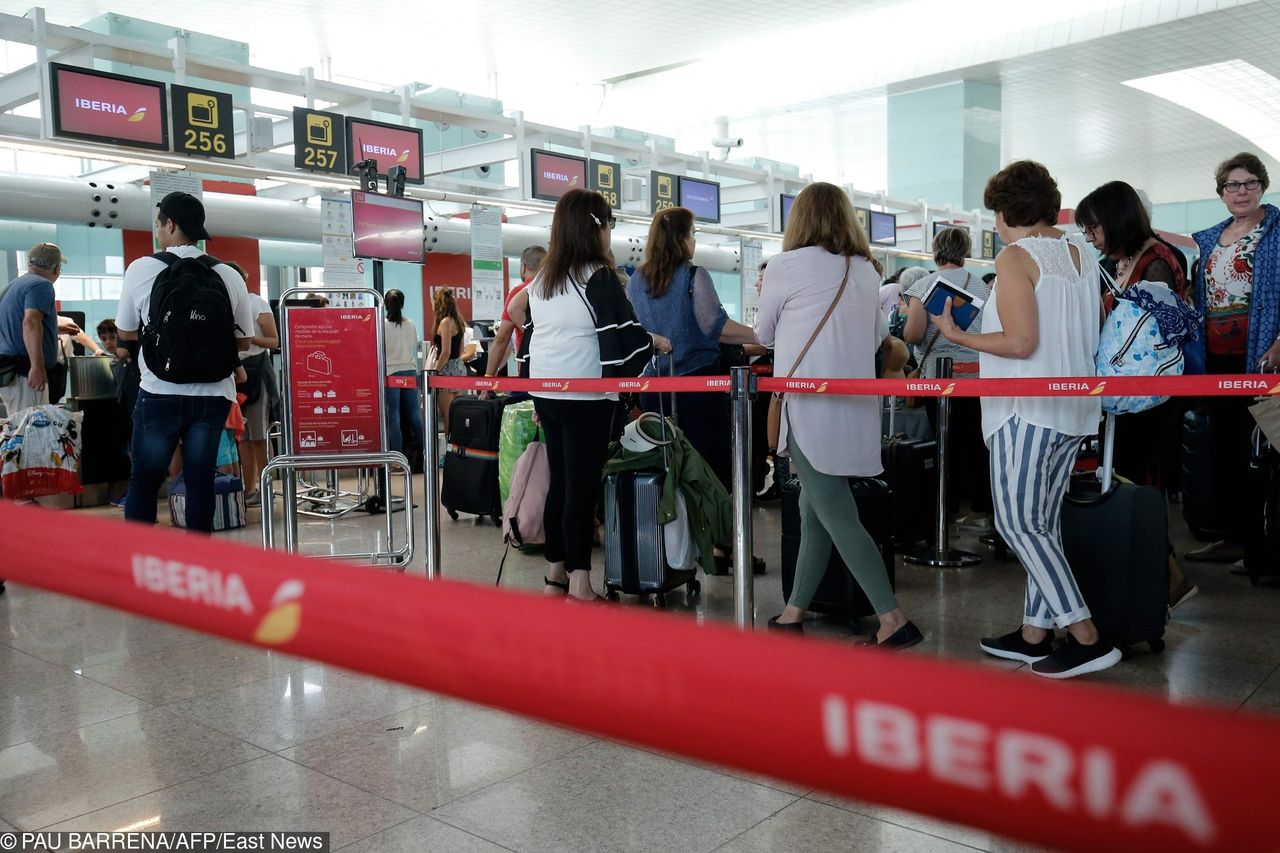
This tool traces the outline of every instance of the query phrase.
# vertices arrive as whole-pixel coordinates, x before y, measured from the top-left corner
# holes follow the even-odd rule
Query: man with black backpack
[[[214,508],[214,480],[218,448],[235,395],[233,374],[239,365],[238,351],[248,348],[255,330],[245,280],[227,265],[204,253],[195,243],[208,239],[202,202],[187,193],[172,192],[159,203],[156,221],[160,253],[133,261],[126,270],[116,320],[121,342],[140,342],[138,361],[142,384],[133,413],[132,469],[125,509],[126,519],[155,523],[159,490],[178,443],[182,444],[183,476],[187,491],[186,525],[189,530],[212,531]]]

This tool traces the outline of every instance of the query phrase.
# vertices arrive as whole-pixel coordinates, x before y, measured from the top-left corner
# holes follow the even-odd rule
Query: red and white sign
[[[543,151],[534,149],[530,152],[531,156],[533,185],[531,194],[534,198],[546,200],[556,200],[572,189],[587,189],[587,163],[584,158]]]
[[[381,452],[382,413],[380,391],[384,381],[379,368],[378,347],[378,314],[376,308],[288,308],[286,324],[290,357],[288,391],[292,408],[292,453]]]
[[[406,181],[413,183],[423,183],[423,151],[422,132],[419,128],[406,127],[357,118],[347,117],[347,124],[350,158],[352,166],[366,159],[372,159],[377,162],[378,174],[385,175],[392,166],[406,167]]]
[[[54,105],[54,134],[168,151],[168,127],[166,107],[166,85],[162,83],[51,63],[50,70]]]
[[[352,213],[354,248],[355,257],[415,263],[422,264],[425,259],[423,205],[422,201],[410,198],[394,197],[358,191],[352,191]]]

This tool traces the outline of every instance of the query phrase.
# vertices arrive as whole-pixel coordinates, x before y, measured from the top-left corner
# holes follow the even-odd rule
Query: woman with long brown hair
[[[813,183],[801,191],[794,204],[784,237],[783,252],[770,259],[762,287],[756,333],[762,344],[775,347],[775,377],[875,378],[875,352],[889,331],[879,303],[880,276],[872,265],[869,244],[845,192],[830,183]],[[880,404],[875,397],[802,394],[784,396],[778,454],[789,456],[800,481],[801,541],[792,593],[783,612],[769,620],[769,628],[800,632],[808,607],[826,571],[833,544],[879,616],[879,629],[870,644],[895,649],[910,647],[924,638],[900,608],[877,546],[859,520],[859,512],[847,481],[851,477],[873,477],[882,473],[880,442]]]
[[[614,271],[610,245],[614,220],[608,203],[596,192],[572,189],[558,201],[552,223],[548,253],[535,279],[507,305],[513,321],[519,326],[530,320],[520,346],[532,379],[610,378],[637,375],[654,351],[670,352],[670,342],[661,336],[644,333]],[[550,479],[544,514],[546,574],[544,578],[548,595],[567,592],[569,601],[604,600],[594,591],[590,575],[595,513],[617,407],[615,394],[569,390],[564,392],[538,391],[531,392],[546,440]]]
[[[672,340],[672,371],[681,377],[722,374],[720,344],[756,344],[754,330],[729,318],[718,296],[708,270],[691,264],[696,246],[693,213],[683,207],[663,209],[652,220],[643,260],[629,281],[627,293],[643,326]],[[679,395],[679,424],[695,449],[707,462],[727,489],[731,484],[732,466],[730,443],[731,421],[728,396],[720,393],[693,393]],[[643,394],[640,403],[645,410],[657,411],[660,403],[658,394]],[[655,375],[657,368],[650,363],[644,374]],[[665,411],[672,411],[669,394]]]
[[[443,376],[465,376],[467,372],[461,357],[465,332],[465,325],[458,308],[453,288],[445,287],[436,291],[432,298],[432,307],[435,325],[433,345],[437,353],[436,360],[429,366]],[[457,395],[456,391],[440,390],[437,394],[437,403],[442,424],[447,432],[449,412],[452,403]]]

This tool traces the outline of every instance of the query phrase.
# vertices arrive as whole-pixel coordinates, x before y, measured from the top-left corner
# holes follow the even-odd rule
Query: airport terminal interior
[[[0,466],[0,851],[14,832],[322,832],[331,851],[964,851],[1264,848],[1253,827],[1192,831],[1218,813],[1161,800],[1147,824],[1038,796],[965,812],[856,764],[837,792],[800,766],[781,776],[751,771],[802,740],[784,724],[754,733],[737,767],[710,761],[721,722],[658,715],[621,737],[612,720],[565,726],[520,695],[494,695],[490,672],[432,690],[399,682],[432,675],[433,624],[381,625],[367,595],[350,596],[392,658],[336,666],[311,642],[320,609],[305,578],[244,610],[301,618],[227,640],[182,615],[203,601],[234,615],[237,577],[270,571],[285,550],[348,572],[343,583],[460,581],[492,597],[465,618],[479,626],[535,597],[561,602],[569,620],[625,612],[646,617],[617,636],[681,637],[683,645],[630,648],[607,631],[574,634],[611,672],[576,672],[563,703],[590,702],[604,682],[629,696],[629,673],[712,671],[725,683],[754,684],[761,708],[780,701],[750,656],[770,643],[860,654],[857,679],[835,667],[820,686],[857,695],[870,671],[882,700],[937,669],[894,670],[920,660],[949,667],[939,703],[971,672],[970,708],[1061,694],[1060,725],[1099,725],[1087,702],[1122,691],[1168,717],[1104,721],[1099,745],[1150,727],[1191,745],[1199,722],[1270,726],[1280,711],[1280,380],[1280,232],[1280,198],[1266,172],[1280,167],[1280,0],[1080,0],[1074,4],[863,0],[718,4],[648,0],[615,10],[584,2],[424,4],[401,17],[327,0],[163,8],[135,0],[68,0],[41,8],[0,7],[0,259],[0,392]],[[157,379],[149,353],[182,354],[146,318],[123,315],[174,260],[146,258],[188,243],[226,263],[210,270],[256,327],[230,420],[219,424],[212,534],[199,532],[209,499],[189,496],[181,453],[155,468],[155,507],[140,474],[144,408],[197,380],[219,402],[230,379]],[[645,344],[646,370],[613,407],[607,479],[589,478],[589,517],[519,546],[528,466],[582,454],[599,399],[556,399],[579,379],[638,377],[613,370],[599,295],[569,278],[594,373],[539,372],[570,361],[536,341],[537,316],[555,317],[536,270],[580,256],[612,260],[630,317],[649,331],[668,225],[666,282],[685,313]],[[977,342],[1022,329],[1008,300],[1030,240],[1062,234],[1088,295],[1082,316],[1107,315],[1099,343],[1044,333],[1070,313],[1040,313],[1040,350],[1087,344],[1088,383],[1035,409],[951,390],[969,380],[1082,376],[1000,366],[1036,356]],[[821,332],[846,290],[834,280],[799,320],[778,293],[817,244],[823,209],[845,218],[860,247],[845,274],[880,342],[854,357],[824,349]],[[1110,364],[1119,365],[1147,320],[1182,379],[1234,376],[1167,399],[1106,396],[1092,364],[1123,304],[1136,324]],[[787,377],[783,355],[801,364],[813,343],[839,379],[901,379],[894,394],[808,387],[738,398],[736,389]],[[852,529],[889,564],[850,574],[836,564],[789,630],[813,536],[845,553]],[[697,339],[712,355],[683,376],[713,378],[672,398],[647,392]],[[1113,442],[1043,425],[1116,399],[1134,407],[1106,417]],[[151,510],[178,556],[153,576],[133,548]],[[193,561],[242,560],[194,589],[174,581],[183,547]],[[717,658],[671,626],[756,634]],[[584,503],[572,460],[547,475],[561,515]],[[777,408],[793,443],[835,436],[831,451],[802,461],[778,452]],[[602,235],[584,250],[557,229],[576,203]],[[1115,656],[1069,661],[1070,685],[1045,678],[1045,662],[1115,642]],[[1060,835],[992,812],[1001,807],[1094,826]],[[856,513],[821,508],[831,479],[855,477]],[[1048,434],[1039,449],[1003,450],[1009,422]],[[169,622],[128,612],[163,587]],[[510,394],[519,370],[547,382],[532,402]],[[529,656],[495,646],[476,656],[499,670]],[[871,448],[875,472],[840,468],[855,446]],[[639,589],[648,547],[669,583]],[[662,411],[681,431],[670,445],[641,411]],[[986,312],[966,333],[944,297]],[[52,283],[57,317],[26,296]],[[31,355],[58,352],[41,389]],[[50,461],[26,456],[53,424]],[[29,513],[57,519],[29,545]],[[1099,496],[1098,474],[1113,467],[1125,480]],[[1006,422],[989,432],[982,418],[1007,403]],[[1057,645],[1035,653],[1043,627],[1057,627]],[[1119,640],[1142,610],[1156,623]],[[661,466],[642,514],[641,480]],[[1021,539],[1023,513],[1048,534]],[[1073,594],[1098,621],[1071,619]],[[1027,202],[1043,175],[1057,190]],[[1126,584],[1070,580],[1110,572]],[[678,468],[677,499],[659,495]]]

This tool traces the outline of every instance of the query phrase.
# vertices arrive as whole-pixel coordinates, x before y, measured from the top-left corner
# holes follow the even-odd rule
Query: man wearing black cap
[[[12,281],[0,294],[0,399],[7,415],[47,402],[47,370],[56,363],[58,334],[78,334],[80,328],[70,321],[60,321],[55,310],[54,282],[59,278],[64,258],[58,246],[52,243],[39,243],[28,252],[28,272]]]
[[[126,519],[155,523],[159,490],[179,441],[182,445],[183,477],[187,491],[186,525],[189,530],[212,531],[214,510],[214,480],[218,448],[236,391],[230,368],[225,379],[206,382],[179,382],[162,380],[148,366],[144,353],[138,352],[141,386],[133,414],[132,470],[125,508]],[[178,259],[202,257],[203,253],[195,242],[208,239],[202,202],[185,192],[169,193],[158,205],[156,225],[160,248]],[[151,319],[150,302],[156,278],[170,267],[162,257],[150,256],[134,260],[127,269],[115,319],[121,341],[138,341],[140,332]],[[248,350],[254,330],[253,316],[244,279],[226,264],[218,263],[212,267],[225,286],[234,320],[235,348]]]

